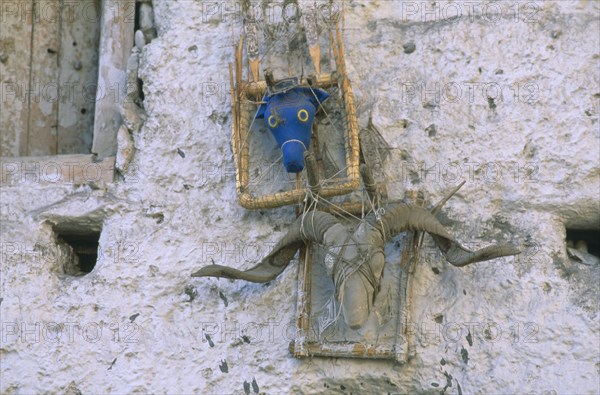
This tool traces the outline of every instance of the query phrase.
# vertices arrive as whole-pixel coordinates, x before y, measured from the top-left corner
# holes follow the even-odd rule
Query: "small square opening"
[[[586,252],[600,258],[600,229],[566,229],[567,246],[582,251]]]
[[[98,250],[99,246],[100,232],[92,230],[87,231],[83,230],[79,231],[59,231],[55,228],[55,233],[58,243],[67,250],[62,266],[59,270],[65,274],[73,276],[83,276],[92,272],[96,264],[98,257]]]

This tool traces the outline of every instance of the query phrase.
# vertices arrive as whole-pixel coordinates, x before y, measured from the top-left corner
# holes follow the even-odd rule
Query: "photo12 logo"
[[[0,337],[3,345],[16,342],[21,343],[33,344],[45,342],[51,343],[70,344],[82,341],[89,343],[96,343],[102,340],[118,343],[138,343],[140,339],[140,326],[132,322],[121,323],[115,322],[111,323],[99,322],[64,322],[60,323],[54,322],[31,322],[3,321],[0,328],[1,332]]]
[[[449,1],[445,2],[439,1],[401,1],[398,6],[402,22],[420,22],[457,21],[466,19],[470,23],[477,21],[482,21],[483,23],[496,25],[504,21],[510,22],[535,23],[539,22],[541,18],[542,4],[533,1],[513,2],[467,1]]]
[[[222,343],[229,341],[243,341],[247,343],[273,342],[280,341],[288,342],[294,339],[296,327],[295,322],[281,323],[272,318],[264,322],[253,322],[241,323],[236,321],[232,322],[202,322],[200,328],[201,342],[207,342],[213,348],[215,342]]]
[[[233,21],[237,23],[254,23],[264,26],[268,29],[268,25],[287,24],[292,24],[300,21],[304,13],[310,12],[315,14],[316,23],[333,24],[339,20],[340,16],[340,4],[326,0],[313,1],[300,3],[292,2],[282,2],[242,1],[230,2],[203,1],[201,10],[202,14],[202,20],[204,23],[227,22]]]
[[[540,168],[539,163],[535,162],[520,163],[515,161],[492,161],[483,163],[475,162],[467,162],[457,161],[444,163],[434,162],[436,163],[414,162],[402,161],[399,166],[400,172],[400,182],[406,183],[412,180],[421,182],[434,183],[455,184],[463,180],[472,183],[484,184],[501,182],[524,183],[536,183],[540,182]]]
[[[24,81],[5,81],[0,84],[0,99],[2,103],[20,102],[25,104],[29,102],[36,103],[58,103],[65,104],[92,103],[105,102],[114,104],[131,102],[131,98],[127,96],[127,92],[137,92],[137,84],[130,82],[126,83],[108,80],[101,84],[95,81],[81,82],[77,81],[49,82],[45,83]],[[207,82],[201,83],[203,102],[207,102],[209,97],[216,96],[223,100],[228,91],[224,91],[225,83],[219,86],[215,83]],[[188,97],[182,97],[182,103],[185,99],[192,100]]]
[[[38,184],[72,184],[78,181],[83,181],[87,183],[99,183],[106,178],[108,173],[112,174],[113,170],[103,162],[83,162],[71,161],[67,162],[63,161],[24,161],[17,158],[11,159],[4,158],[1,164],[1,184],[8,184],[33,183]]]
[[[136,0],[107,1],[85,0],[39,0],[33,1],[11,0],[1,0],[0,5],[0,22],[4,24],[26,23],[45,24],[61,24],[77,22],[88,24],[97,24],[101,21],[103,14],[113,20],[134,24],[136,11]]]
[[[51,242],[45,243],[40,242],[34,244],[9,241],[3,241],[0,245],[0,260],[6,264],[22,262],[27,259],[35,263],[42,263],[57,264],[65,261],[64,245]],[[138,242],[130,241],[122,241],[110,242],[103,243],[96,251],[98,261],[103,260],[115,262],[120,262],[137,263],[141,255]]]
[[[540,89],[538,83],[531,81],[505,85],[493,81],[487,82],[455,81],[438,82],[434,81],[423,82],[419,83],[397,79],[390,80],[391,88],[400,93],[400,100],[402,104],[417,104],[428,103],[439,107],[441,103],[452,104],[456,103],[473,104],[486,104],[492,108],[499,103],[504,102],[534,104],[540,100]]]
[[[504,326],[497,322],[491,320],[486,322],[449,322],[445,323],[431,322],[427,323],[423,322],[419,323],[413,322],[402,324],[404,328],[401,332],[408,337],[415,336],[421,344],[425,344],[457,343],[465,340],[472,345],[475,341],[486,343],[495,343],[504,340],[513,344],[520,343],[538,343],[538,336],[540,329],[536,323],[530,322],[515,322]],[[406,337],[402,337],[402,341],[407,341]]]
[[[200,241],[198,248],[200,251],[200,257],[199,261],[202,263],[215,263],[223,265],[239,264],[245,262],[255,262],[259,261],[271,251],[277,242],[250,242],[230,240],[212,240],[210,241]]]

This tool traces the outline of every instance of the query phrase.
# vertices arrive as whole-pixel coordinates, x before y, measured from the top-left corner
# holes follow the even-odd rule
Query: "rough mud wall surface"
[[[454,2],[464,15],[457,19],[445,2],[349,2],[346,6],[346,44],[348,68],[360,107],[363,127],[369,114],[393,150],[385,168],[392,197],[401,198],[406,189],[421,189],[432,202],[462,178],[468,182],[446,207],[444,218],[461,241],[519,243],[526,251],[518,258],[505,258],[460,269],[449,266],[429,247],[415,273],[413,324],[416,341],[414,356],[404,367],[391,362],[325,358],[295,360],[289,353],[296,304],[295,264],[267,285],[212,279],[189,279],[190,272],[212,262],[246,268],[269,251],[295,216],[292,207],[251,213],[236,203],[229,136],[231,124],[227,64],[232,60],[230,26],[220,11],[209,17],[204,3],[193,1],[154,2],[158,37],[142,50],[140,69],[148,118],[143,129],[134,136],[136,154],[127,173],[107,190],[84,187],[26,185],[2,188],[2,265],[0,311],[2,318],[0,387],[2,394],[77,391],[84,393],[318,393],[598,393],[600,372],[598,303],[600,268],[571,261],[565,251],[565,227],[598,227],[598,101],[600,96],[598,3],[588,1],[482,5],[467,15],[468,3]],[[56,245],[50,225],[40,225],[40,215],[69,222],[77,214],[104,220],[98,262],[93,272],[81,278],[57,274],[57,258],[47,250]],[[425,14],[438,6],[438,15]],[[64,199],[64,203],[39,211]]]

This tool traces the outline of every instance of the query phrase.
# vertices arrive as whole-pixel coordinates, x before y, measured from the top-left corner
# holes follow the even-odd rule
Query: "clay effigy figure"
[[[323,245],[326,250],[325,264],[336,288],[336,293],[346,324],[353,329],[361,328],[367,320],[379,289],[385,261],[384,248],[387,241],[404,231],[424,231],[430,234],[438,247],[452,265],[460,267],[473,263],[510,255],[518,254],[520,250],[508,245],[491,246],[475,251],[471,251],[461,246],[429,211],[402,203],[392,203],[382,206],[385,213],[379,217],[370,213],[355,230],[342,224],[331,214],[321,211],[310,211],[299,217],[290,227],[288,232],[262,261],[252,268],[245,271],[218,265],[209,265],[193,273],[191,277],[218,277],[264,283],[274,279],[285,269],[303,243],[309,241]]]

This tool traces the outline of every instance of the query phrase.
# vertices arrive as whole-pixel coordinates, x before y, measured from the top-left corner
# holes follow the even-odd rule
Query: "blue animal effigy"
[[[265,95],[257,111],[256,118],[264,118],[266,126],[270,130],[283,154],[283,163],[288,173],[300,173],[304,167],[304,151],[309,149],[310,144],[312,124],[316,113],[322,103],[329,97],[328,93],[321,89],[306,87],[294,86],[289,88],[273,92]]]

